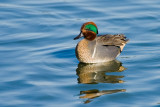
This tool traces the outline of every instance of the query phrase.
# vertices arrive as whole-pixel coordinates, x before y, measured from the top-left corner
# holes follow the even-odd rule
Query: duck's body
[[[104,35],[93,37],[96,36],[91,33],[95,33],[90,30],[88,35],[83,35],[82,36],[83,30],[83,28],[81,28],[82,30],[79,36],[80,37],[84,36],[85,38],[78,43],[76,47],[76,54],[77,58],[80,62],[87,63],[100,63],[110,61],[115,59],[122,51],[125,45],[128,41],[124,35],[122,34],[112,35],[106,34],[108,35]],[[78,37],[74,38],[77,39],[78,39]],[[82,27],[85,26],[84,24]],[[85,34],[87,32],[83,33]],[[98,29],[97,32],[98,34]],[[91,23],[90,21],[89,23]]]

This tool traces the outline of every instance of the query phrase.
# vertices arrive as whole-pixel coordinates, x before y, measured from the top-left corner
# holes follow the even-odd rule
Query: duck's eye
[[[88,29],[85,30],[92,31],[94,30]]]

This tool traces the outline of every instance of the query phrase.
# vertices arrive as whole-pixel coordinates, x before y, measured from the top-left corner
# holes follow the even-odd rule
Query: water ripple
[[[57,1],[53,0],[39,0],[41,1],[22,0],[12,1],[10,0],[0,1],[0,37],[0,66],[1,70],[0,77],[1,82],[0,87],[1,106],[14,106],[18,107],[27,106],[38,106],[42,107],[51,106],[78,106],[101,106],[123,106],[159,106],[159,78],[160,62],[159,39],[160,17],[159,13],[160,7],[160,1],[158,0],[151,1],[147,0],[132,1],[126,0],[119,1],[99,0],[83,0],[79,1],[75,0],[61,0]],[[102,65],[87,65],[79,63],[75,56],[75,48],[78,41],[73,41],[74,37],[79,34],[80,26],[87,21],[93,21],[97,24],[100,34],[112,33],[110,34],[124,33],[130,40],[116,62]]]

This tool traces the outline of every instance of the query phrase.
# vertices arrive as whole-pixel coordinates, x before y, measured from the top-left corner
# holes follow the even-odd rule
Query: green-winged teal
[[[110,61],[115,59],[122,51],[124,47],[128,41],[128,40],[123,34],[119,34],[113,35],[109,34],[97,36],[98,32],[98,30],[97,25],[93,22],[87,22],[82,25],[80,34],[76,37],[75,36],[74,40],[81,38],[79,37],[84,37],[84,39],[79,42],[76,47],[76,56],[79,61],[85,63],[98,63]]]

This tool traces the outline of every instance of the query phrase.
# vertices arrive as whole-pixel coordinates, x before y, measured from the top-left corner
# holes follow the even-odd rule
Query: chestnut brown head
[[[83,37],[86,39],[91,41],[95,39],[98,33],[98,29],[95,23],[93,22],[87,22],[82,25],[80,34],[76,37],[73,39],[75,40],[80,38]]]

